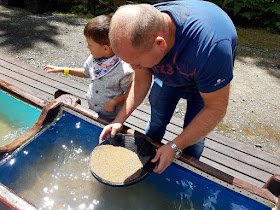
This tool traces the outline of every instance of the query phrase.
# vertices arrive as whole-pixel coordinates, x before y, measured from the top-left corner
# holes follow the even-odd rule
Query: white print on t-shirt
[[[216,84],[213,86],[216,86],[220,84],[226,80],[224,79],[218,79]]]

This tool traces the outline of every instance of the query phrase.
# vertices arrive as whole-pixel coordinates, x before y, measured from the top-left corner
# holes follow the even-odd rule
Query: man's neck
[[[167,43],[166,53],[164,54],[168,54],[171,50],[173,47],[175,43],[176,27],[176,26],[172,18],[168,13],[162,12],[162,16],[163,14],[164,21],[168,28],[168,31],[164,32],[166,33],[165,37],[166,45]]]

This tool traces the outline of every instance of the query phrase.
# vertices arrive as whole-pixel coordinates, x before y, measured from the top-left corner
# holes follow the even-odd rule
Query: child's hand
[[[44,67],[43,70],[49,69],[46,71],[49,73],[65,72],[64,71],[64,67],[60,67],[48,65]]]
[[[115,100],[113,99],[109,100],[104,106],[105,107],[103,107],[106,112],[114,112],[115,108],[116,105],[117,107],[117,104]]]

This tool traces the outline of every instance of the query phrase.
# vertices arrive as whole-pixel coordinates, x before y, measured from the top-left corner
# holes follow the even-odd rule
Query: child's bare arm
[[[126,99],[128,95],[128,93],[126,93],[117,97],[113,98],[107,102],[104,106],[104,110],[108,112],[112,112],[114,111],[116,106],[124,102]]]
[[[66,69],[69,70],[69,74],[80,77],[89,78],[89,77],[85,75],[83,71],[85,70],[82,68],[71,68],[63,67],[48,65],[44,67],[43,70],[47,70],[48,73],[54,73],[61,72],[63,73],[65,68]]]

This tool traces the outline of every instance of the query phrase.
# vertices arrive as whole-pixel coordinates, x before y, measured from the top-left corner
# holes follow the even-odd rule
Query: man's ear
[[[157,36],[155,40],[155,45],[159,47],[160,47],[160,49],[164,51],[167,47],[167,45],[165,39],[161,36]]]

